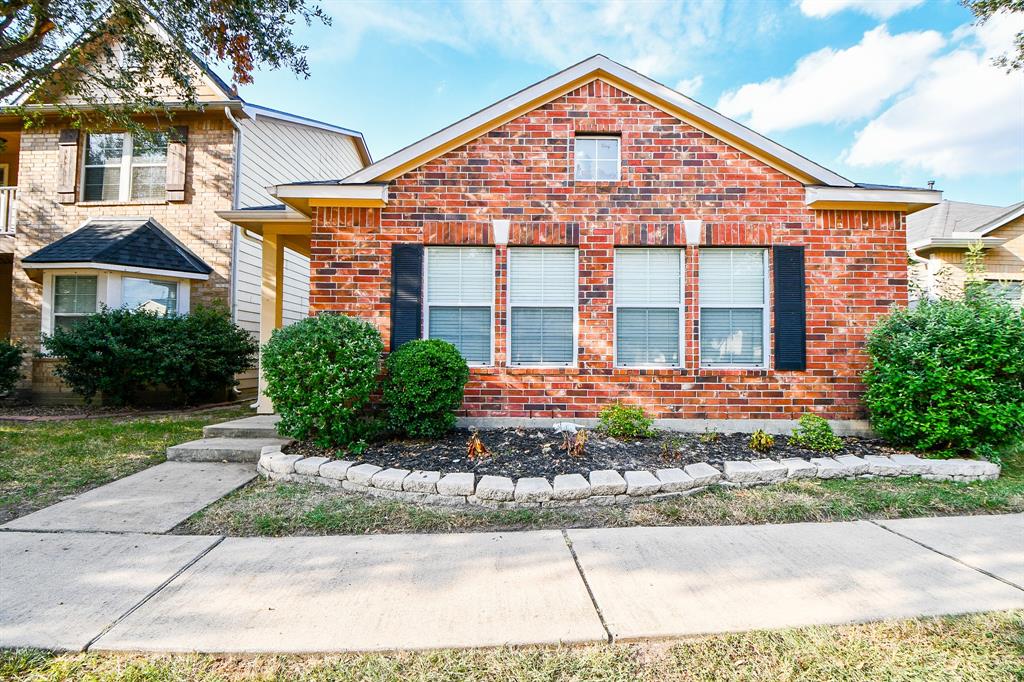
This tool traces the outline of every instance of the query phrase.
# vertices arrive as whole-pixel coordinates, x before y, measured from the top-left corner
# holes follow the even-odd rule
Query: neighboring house
[[[913,297],[942,298],[960,296],[971,275],[993,293],[1020,306],[1024,297],[1024,202],[1002,207],[961,202],[944,201],[939,204],[909,216],[907,220],[908,247],[915,260],[912,273],[916,285]],[[969,273],[969,248],[977,245],[984,249],[979,272]]]
[[[361,133],[245,102],[193,55],[189,55],[201,76],[200,111],[178,108],[169,124],[165,116],[139,117],[142,123],[158,133],[153,140],[118,131],[80,132],[63,125],[52,105],[31,97],[27,101],[46,115],[45,125],[24,129],[16,116],[0,114],[0,136],[7,142],[0,159],[0,269],[0,330],[38,350],[41,336],[103,307],[142,307],[162,313],[184,313],[197,304],[224,304],[242,327],[259,334],[262,247],[258,237],[217,217],[218,210],[249,210],[276,203],[265,187],[297,178],[328,178],[349,174],[371,162]],[[308,249],[296,243],[280,253],[285,264],[281,290],[285,323],[308,314]],[[67,388],[53,377],[51,358],[33,358],[26,386],[42,402],[69,399]],[[241,378],[240,390],[255,395],[256,372]]]
[[[376,323],[390,349],[420,336],[450,340],[472,365],[461,415],[498,424],[529,418],[592,418],[613,400],[642,405],[668,426],[702,427],[706,420],[733,420],[729,427],[749,428],[765,420],[791,420],[808,410],[861,429],[865,335],[890,306],[907,303],[906,215],[941,201],[938,191],[856,184],[662,85],[599,55],[560,72],[334,183],[279,184],[271,193],[287,206],[249,216],[237,211],[219,214],[264,235],[264,339],[280,320],[269,319],[282,269],[273,247],[282,240],[307,242],[312,250],[310,312],[343,312]]]

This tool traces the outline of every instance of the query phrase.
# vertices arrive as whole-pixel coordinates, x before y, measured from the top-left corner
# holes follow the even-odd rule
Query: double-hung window
[[[87,136],[84,164],[84,175],[82,196],[84,201],[113,201],[159,199],[166,195],[168,135],[164,133],[134,136],[128,133],[98,133]]]
[[[575,179],[579,181],[617,181],[620,177],[620,137],[580,135],[574,138]]]
[[[575,336],[574,332],[577,300],[577,263],[576,250],[572,248],[539,248],[514,248],[509,250],[510,364],[516,365],[537,365],[568,366],[574,363]]]
[[[616,329],[616,366],[675,367],[681,364],[680,324],[682,307],[682,250],[673,248],[649,249],[620,248],[615,250],[615,273],[614,286]]]
[[[431,247],[426,250],[427,287],[426,306],[426,329],[428,338],[445,340],[455,345],[469,365],[492,365],[492,345],[494,286],[494,250],[490,248],[468,247]]]
[[[97,276],[73,275],[58,275],[53,277],[53,328],[71,329],[87,316],[97,311]]]
[[[702,249],[700,253],[700,352],[702,367],[765,367],[767,363],[767,249]]]

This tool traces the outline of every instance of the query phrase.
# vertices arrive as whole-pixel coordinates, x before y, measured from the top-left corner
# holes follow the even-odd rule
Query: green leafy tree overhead
[[[979,25],[993,19],[1004,20],[1006,14],[1024,12],[1024,0],[961,0],[962,4],[974,14]],[[1010,71],[1024,69],[1024,30],[1016,33],[1011,51],[998,57],[993,60],[996,65],[1003,67]]]

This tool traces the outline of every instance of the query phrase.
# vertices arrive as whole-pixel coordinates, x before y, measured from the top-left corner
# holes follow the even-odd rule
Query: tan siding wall
[[[1007,240],[1002,245],[986,249],[984,263],[986,279],[1024,280],[1024,215],[990,233],[986,236]],[[940,272],[937,276],[940,295],[946,297],[958,296],[962,291],[967,276],[964,263],[966,251],[962,249],[937,249],[927,253],[927,257],[939,263]]]

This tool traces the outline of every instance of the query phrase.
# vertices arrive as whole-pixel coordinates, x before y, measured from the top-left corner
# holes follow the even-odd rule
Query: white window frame
[[[613,326],[612,330],[613,340],[613,369],[651,369],[664,370],[685,369],[685,294],[686,288],[685,249],[680,247],[638,247],[618,246],[613,248]],[[678,352],[679,362],[675,364],[656,364],[628,365],[620,364],[618,358],[618,307],[645,309],[656,308],[660,306],[642,305],[619,305],[618,296],[619,291],[617,279],[618,272],[617,263],[619,250],[663,250],[673,249],[679,251],[680,265],[680,301],[678,305]]]
[[[578,133],[573,137],[572,164],[572,170],[575,182],[595,183],[616,182],[621,181],[622,151],[622,143],[621,136],[609,135],[594,135],[583,133]],[[577,174],[576,153],[577,155],[577,141],[581,139],[592,140],[614,140],[616,143],[616,173],[614,179],[584,178],[580,178]]]
[[[745,369],[770,370],[770,352],[771,342],[769,317],[770,313],[770,290],[769,247],[701,247],[701,251],[716,250],[727,250],[736,251],[741,250],[762,252],[762,265],[764,276],[762,299],[762,305],[744,304],[738,304],[726,306],[716,305],[702,306],[700,299],[700,281],[699,264],[697,274],[698,288],[696,305],[698,314],[697,325],[697,341],[698,367],[703,370],[713,371],[718,370]],[[737,309],[762,309],[762,317],[763,339],[762,346],[762,363],[756,364],[704,365],[702,355],[702,312],[705,307],[712,309],[726,310]]]
[[[165,153],[164,163],[133,163],[134,143],[134,135],[126,131],[107,131],[87,134],[82,155],[79,194],[82,202],[89,203],[112,202],[140,202],[165,203],[165,196],[132,198],[132,168],[162,167],[166,168],[168,164],[168,158]],[[117,199],[85,199],[86,183],[86,170],[90,168],[104,168],[117,166],[120,170],[118,195]],[[93,134],[98,135],[122,135],[122,150],[119,165],[95,164],[87,164],[89,139]]]
[[[156,279],[177,282],[177,315],[187,314],[190,310],[190,279],[161,274],[152,274],[145,272],[124,272],[104,270],[92,268],[61,268],[44,271],[43,276],[43,293],[42,300],[41,333],[48,335],[53,333],[55,326],[54,298],[55,294],[55,276],[92,276],[97,278],[97,296],[96,307],[97,313],[102,306],[117,308],[122,305],[123,295],[123,278]]]
[[[488,362],[484,363],[466,361],[469,367],[493,367],[495,363],[495,290],[497,285],[496,268],[496,249],[492,246],[474,246],[470,245],[460,246],[439,245],[424,247],[423,269],[422,273],[423,285],[423,324],[420,338],[429,339],[429,317],[431,305],[429,301],[429,257],[432,249],[489,248],[491,255],[491,281],[489,306],[490,310],[490,356]],[[440,307],[453,307],[450,305],[436,304]],[[459,307],[477,307],[467,305]]]
[[[506,346],[507,366],[512,367],[543,368],[555,369],[576,368],[578,364],[579,330],[579,247],[546,247],[513,247],[506,250],[507,267],[506,322]],[[525,251],[529,250],[554,249],[566,249],[571,248],[574,253],[573,329],[572,362],[559,364],[512,362],[512,310],[513,306],[511,302],[512,264],[511,251],[516,250]],[[565,307],[559,306],[530,305],[532,306],[515,305],[519,308],[538,308]]]

